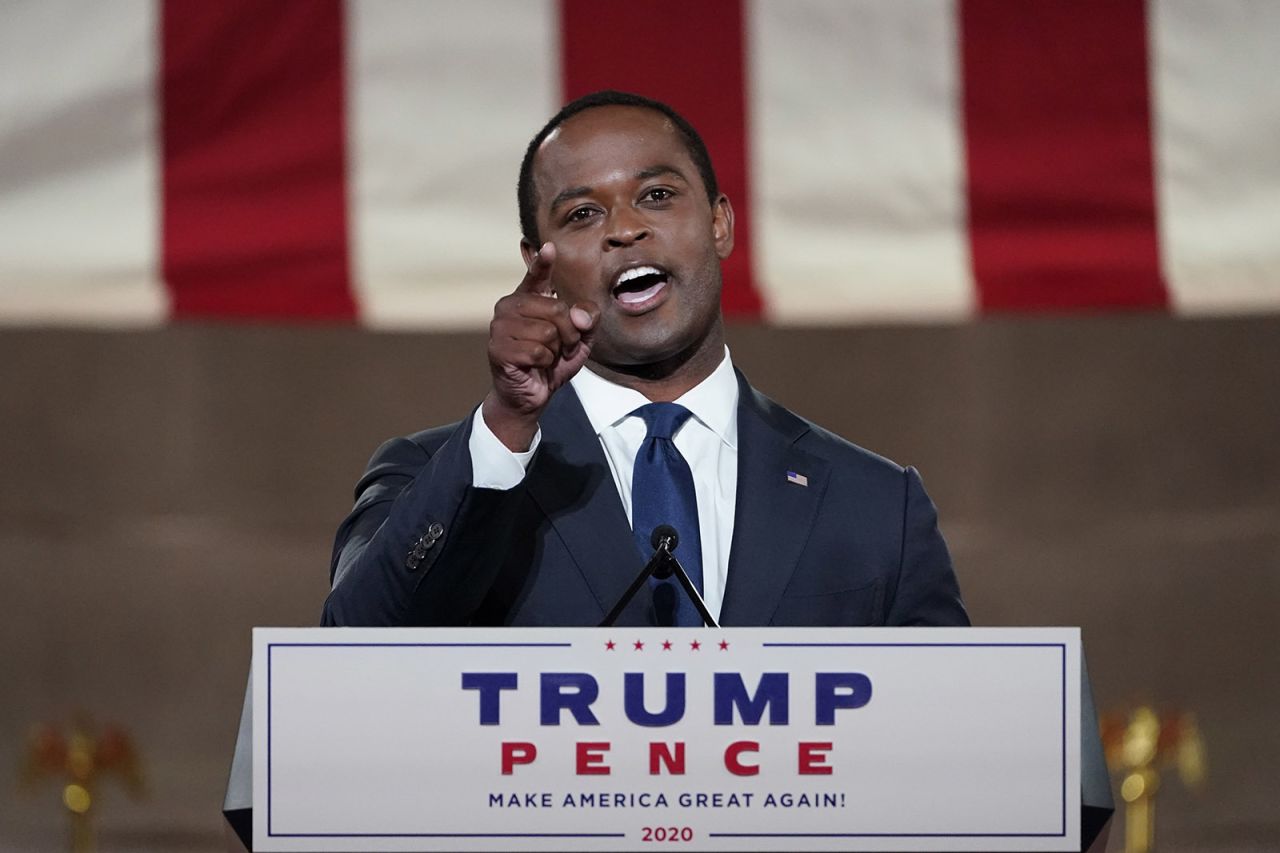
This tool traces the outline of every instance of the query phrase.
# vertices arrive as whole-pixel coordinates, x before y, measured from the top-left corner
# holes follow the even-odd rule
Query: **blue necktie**
[[[691,469],[672,441],[673,435],[691,415],[690,411],[675,403],[650,403],[630,413],[645,420],[647,431],[635,460],[632,484],[632,516],[634,538],[646,561],[652,554],[651,535],[656,526],[667,524],[678,530],[679,542],[675,554],[699,592],[703,590],[702,558],[696,496]],[[703,622],[692,601],[673,576],[663,582],[651,578],[657,625],[702,626]]]

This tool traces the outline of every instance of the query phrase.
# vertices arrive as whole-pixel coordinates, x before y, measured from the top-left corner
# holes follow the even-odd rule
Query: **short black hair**
[[[705,144],[691,124],[668,104],[636,94],[612,90],[601,90],[580,97],[568,103],[541,128],[528,145],[520,167],[517,190],[518,204],[522,237],[535,247],[540,243],[536,221],[536,202],[532,176],[533,162],[538,149],[547,136],[573,116],[588,109],[610,106],[626,106],[644,108],[660,113],[672,122],[681,138],[700,176],[710,202],[714,204],[719,195],[718,182]]]

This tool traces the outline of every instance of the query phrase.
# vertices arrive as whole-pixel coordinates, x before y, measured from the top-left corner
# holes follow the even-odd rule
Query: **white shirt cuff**
[[[540,443],[541,431],[539,426],[528,450],[523,452],[513,452],[494,435],[483,419],[481,408],[474,413],[469,445],[473,472],[472,487],[506,490],[518,485],[524,479],[529,463]]]

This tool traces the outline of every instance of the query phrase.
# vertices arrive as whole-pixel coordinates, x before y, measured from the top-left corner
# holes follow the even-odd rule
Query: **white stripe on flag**
[[[530,137],[558,106],[558,19],[551,1],[492,0],[424,5],[388,0],[366,0],[348,5],[349,132],[355,289],[363,322],[376,328],[482,326],[491,318],[494,302],[517,285],[525,271],[518,250],[519,230],[515,196],[519,159]]]
[[[769,318],[784,323],[834,323],[883,319],[926,321],[967,316],[975,302],[966,237],[962,134],[959,122],[959,66],[955,11],[950,0],[895,2],[834,0],[776,3],[754,0],[749,7],[751,145],[759,280]]]
[[[75,0],[30,0],[5,5],[0,30],[0,320],[6,323],[148,323],[163,320],[167,302],[158,274],[159,196],[158,134],[155,85],[157,9],[150,0],[88,4]]]
[[[1276,48],[1280,25],[1280,4],[1255,0],[1159,0],[1151,6],[1150,25],[1160,232],[1164,272],[1174,309],[1182,313],[1222,313],[1275,309],[1280,303],[1280,101],[1276,98],[1276,81],[1280,79],[1280,52]]]

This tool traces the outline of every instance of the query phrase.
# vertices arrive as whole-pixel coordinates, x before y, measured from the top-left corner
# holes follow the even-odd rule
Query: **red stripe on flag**
[[[1018,310],[1164,306],[1168,301],[1159,271],[1149,100],[1147,33],[1143,0],[1019,0],[961,0],[961,21],[971,240],[974,272],[984,310]]]
[[[652,0],[642,3],[601,3],[588,0],[561,0],[562,70],[563,90],[566,101],[603,88],[629,91],[669,103],[694,125],[710,151],[720,187],[735,206],[735,250],[723,266],[724,280],[723,304],[726,315],[759,316],[762,305],[753,278],[747,139],[744,17],[740,0]]]
[[[162,5],[163,225],[163,270],[178,317],[352,318],[356,309],[349,285],[345,181],[343,11],[340,0],[217,0],[170,0]]]

